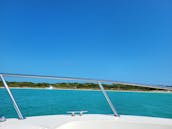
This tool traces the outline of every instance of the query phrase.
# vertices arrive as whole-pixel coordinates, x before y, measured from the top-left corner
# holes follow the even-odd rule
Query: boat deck
[[[119,117],[115,117],[111,115],[90,114],[86,114],[82,116],[76,115],[77,116],[65,115],[59,115],[41,116],[29,117],[23,120],[13,119],[15,118],[7,119],[7,121],[3,122],[0,123],[0,129],[96,129],[94,128],[101,129],[156,129],[172,129],[172,119],[162,118],[147,117],[137,116],[132,116],[122,115]]]

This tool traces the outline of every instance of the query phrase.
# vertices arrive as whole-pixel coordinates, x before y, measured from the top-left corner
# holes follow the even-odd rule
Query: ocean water
[[[100,91],[93,91],[71,90],[57,90],[35,89],[11,89],[12,92],[20,108],[22,113],[25,117],[32,116],[48,115],[59,114],[66,114],[67,111],[80,110],[87,110],[89,114],[112,114],[111,110],[108,105],[105,99]],[[152,93],[124,92],[120,92],[108,91],[108,94],[116,108],[119,114],[124,115],[150,116],[157,117],[168,118],[172,118],[172,93]],[[9,98],[5,90],[6,89],[0,89],[0,114],[8,118],[17,117],[17,116],[13,108]]]

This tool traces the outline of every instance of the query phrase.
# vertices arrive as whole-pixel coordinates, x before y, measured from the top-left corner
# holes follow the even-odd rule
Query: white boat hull
[[[172,119],[162,118],[147,117],[137,116],[130,116],[122,115],[119,117],[115,117],[111,115],[90,114],[89,114],[81,116],[59,115],[45,116],[29,117],[23,120],[13,119],[15,118],[10,119],[6,119],[8,120],[0,123],[0,129],[172,129]]]

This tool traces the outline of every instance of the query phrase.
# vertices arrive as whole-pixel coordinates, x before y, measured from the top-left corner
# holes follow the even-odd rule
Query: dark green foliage
[[[45,88],[50,86],[51,84],[54,88],[71,89],[99,89],[99,88],[98,84],[90,83],[57,83],[53,84],[45,83],[46,82],[41,83],[25,82],[7,82],[10,87],[24,87],[41,88]],[[142,87],[134,86],[130,85],[116,84],[103,84],[104,88],[107,90],[124,90],[141,91],[145,91],[158,90],[158,89]],[[3,86],[1,80],[0,83],[0,87],[2,87]]]

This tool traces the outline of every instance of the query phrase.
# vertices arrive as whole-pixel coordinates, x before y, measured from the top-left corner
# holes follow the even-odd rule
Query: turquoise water
[[[88,114],[95,114],[99,113],[104,114],[110,114],[112,113],[108,105],[100,91],[92,91],[70,90],[61,90],[27,89],[12,89],[12,92],[24,116],[34,116],[43,115],[62,114],[66,114],[67,111],[74,110],[88,110]],[[148,116],[161,117],[168,118],[172,118],[172,93],[148,93],[126,92],[115,92],[109,91],[108,93],[119,114],[135,115]],[[8,117],[17,117],[15,112],[5,90],[6,89],[0,89],[0,113]]]

